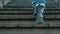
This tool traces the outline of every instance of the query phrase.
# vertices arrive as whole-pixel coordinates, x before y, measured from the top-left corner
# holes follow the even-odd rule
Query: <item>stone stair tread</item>
[[[24,7],[14,8],[9,7],[11,8],[7,7],[8,8],[4,7],[6,8],[2,8],[2,10],[33,10],[33,8],[32,7],[22,8]],[[60,10],[60,8],[45,8],[45,10],[56,10],[54,9],[59,10]]]
[[[17,8],[12,7],[14,8],[8,7],[6,8],[2,8],[5,9],[33,9],[33,7],[29,7],[25,8],[21,7]],[[44,8],[47,9],[60,9],[58,8]]]
[[[25,34],[26,33],[26,34],[30,34],[31,33],[31,34],[37,34],[37,33],[40,34],[40,33],[43,33],[46,34],[46,32],[48,32],[47,30],[48,30],[48,29],[42,29],[42,28],[39,29],[39,28],[2,28],[2,29],[0,29],[1,32],[0,32],[1,34],[17,34],[18,32],[19,34]],[[49,29],[50,30],[50,29]],[[59,30],[60,30],[60,29]],[[58,30],[57,30],[58,31]],[[49,33],[50,33],[50,32]]]
[[[49,24],[49,27],[60,27],[60,20],[45,20],[45,22]]]
[[[50,26],[51,27],[60,27],[60,23],[53,23],[49,24]]]
[[[60,28],[1,28],[0,30],[1,32],[0,33],[3,34],[18,34],[16,33],[22,34],[26,34],[24,33],[29,34],[38,34],[36,33],[41,34],[39,33],[44,34],[59,34],[60,32]]]
[[[16,10],[2,10],[1,12],[0,10],[0,15],[2,13],[6,13],[4,14],[9,13],[10,14],[11,13],[15,14],[15,13],[20,14],[24,13],[22,14],[28,14],[29,13],[30,14],[31,13],[32,15],[33,11],[29,11],[25,10],[27,11],[22,10],[24,11]],[[60,14],[60,11],[58,10],[56,11],[52,10],[48,11],[50,10],[45,10],[44,13],[49,14]]]
[[[11,20],[13,21],[0,21],[0,27],[47,27],[47,25],[42,24],[38,24],[34,21],[36,20],[26,20],[28,21],[24,20],[23,21],[21,20],[15,21]]]
[[[37,18],[32,16],[34,15],[10,15],[6,14],[8,15],[0,15],[0,19],[34,19]],[[44,15],[44,19],[60,19],[60,15]]]
[[[24,6],[31,6],[31,0],[25,0],[23,1],[23,0],[13,0],[12,2],[8,3],[6,6],[23,6],[24,7]],[[50,6],[46,8],[56,8],[56,2],[54,0],[53,1],[47,0],[47,2],[46,2],[46,6]],[[57,5],[60,5],[60,4],[57,4]],[[57,3],[59,3],[58,1]],[[20,3],[20,2],[22,2]],[[21,3],[22,3],[22,4]]]
[[[0,15],[0,19],[34,19],[33,15]],[[44,19],[60,19],[60,15],[44,15]]]
[[[60,27],[60,20],[45,20],[45,22],[44,23],[46,24],[35,23],[37,22],[34,20],[2,20],[4,21],[0,21],[0,27]]]

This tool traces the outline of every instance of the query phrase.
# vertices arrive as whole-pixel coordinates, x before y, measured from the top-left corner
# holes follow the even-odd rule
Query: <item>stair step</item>
[[[53,23],[49,24],[50,26],[51,27],[60,27],[60,23]]]
[[[12,29],[8,28],[4,28],[0,29],[0,32],[1,30],[0,34],[36,34],[39,33],[37,34],[43,33],[41,34],[46,34],[47,31],[48,33],[47,29],[43,29],[35,28],[10,28]],[[60,29],[59,28],[59,30],[60,30]],[[54,31],[54,30],[53,29],[53,31]],[[58,30],[57,31],[58,33]]]
[[[0,20],[0,27],[60,27],[60,20],[45,20],[45,23],[44,21],[45,24],[41,24],[36,22],[36,20]]]
[[[41,34],[59,34],[60,32],[60,28],[1,28],[0,30],[1,32],[0,33],[3,34],[18,34],[16,33],[21,34],[38,34],[36,33]]]
[[[60,27],[60,20],[44,20],[46,21],[44,22],[49,24],[49,27]]]
[[[33,11],[33,8],[2,8],[1,10],[0,8],[0,12],[3,11],[1,12],[6,11],[14,11],[12,12],[16,11],[14,12],[18,11],[16,12],[21,11],[23,12],[24,11]],[[59,14],[60,9],[59,8],[55,9],[57,8],[47,8],[49,9],[45,8],[45,11],[48,11],[50,13],[49,11],[53,12],[54,11],[58,12]],[[21,12],[19,12],[19,13],[20,13]]]
[[[0,15],[0,19],[34,19],[37,18],[32,16],[34,15]],[[44,19],[60,19],[60,15],[44,15]]]
[[[18,6],[23,7],[31,7],[31,0],[13,0],[13,1],[7,4],[6,6],[10,7],[8,6],[14,6],[14,7]],[[56,2],[55,0],[51,1],[52,0],[47,0],[46,5],[47,8],[56,8],[60,8],[60,7],[59,1]],[[22,3],[22,4],[21,5],[21,3]],[[59,6],[59,7],[58,7],[58,6]]]
[[[33,7],[29,8],[31,7],[25,8],[21,7],[23,8],[19,7],[20,8],[10,8],[12,7],[8,8],[10,7],[5,8],[7,7],[1,9],[8,10],[31,10],[29,11],[33,10]],[[45,10],[60,10],[60,8],[45,8]]]
[[[21,8],[19,7],[23,8],[21,7],[26,8],[30,7],[31,8],[33,6],[29,5],[25,5],[27,6],[21,5],[23,6],[20,5],[16,6],[18,5],[14,6],[16,5],[11,6],[13,5],[7,5],[3,7],[9,8],[7,7],[11,8],[9,7],[14,8]],[[46,6],[46,8],[60,8],[60,4],[59,6],[60,2],[57,7],[55,3],[49,4],[51,3],[47,3]],[[53,6],[53,4],[54,4],[54,5]]]
[[[35,20],[4,20],[0,21],[0,27],[47,27],[47,25],[41,24],[37,24]]]
[[[18,34],[16,33],[21,34],[38,34],[36,33],[41,34],[59,34],[60,32],[60,28],[1,28],[0,30],[1,32],[0,33],[3,34]]]
[[[24,11],[18,10],[2,10],[1,12],[0,10],[0,14],[3,13],[12,13],[23,14],[21,13],[27,14],[31,13],[32,15],[33,11],[29,11],[25,10],[27,11],[22,10]],[[47,14],[60,14],[60,10],[45,10],[44,13]]]
[[[33,9],[31,8],[4,8],[1,10],[0,8],[0,13],[10,13],[8,14],[12,13],[10,14],[14,13],[19,14],[17,13],[21,14],[23,13],[26,14],[32,14],[33,13]],[[47,9],[45,8],[44,14],[60,14],[60,9],[51,8]]]

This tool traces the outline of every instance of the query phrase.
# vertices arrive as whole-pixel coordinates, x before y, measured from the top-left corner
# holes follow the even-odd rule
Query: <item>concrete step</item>
[[[53,23],[51,23],[50,22],[49,27],[60,27],[60,23],[55,23],[57,22]]]
[[[33,20],[4,20],[0,21],[0,27],[47,27],[47,25],[45,24],[39,24],[35,22],[37,21]]]
[[[32,16],[34,15],[10,15],[6,14],[8,15],[0,15],[0,19],[34,19],[37,18]],[[51,20],[55,19],[59,20],[60,19],[60,15],[44,15],[44,19],[53,19]]]
[[[33,6],[11,6],[7,5],[9,6],[4,6],[4,8],[31,8]],[[56,8],[60,8],[59,6],[60,6],[59,4],[58,7],[54,6],[56,5],[49,6],[51,5],[46,5],[46,8]]]
[[[12,29],[8,29],[8,28],[5,29],[5,28],[0,29],[1,32],[0,32],[1,34],[37,34],[37,33],[40,34],[41,33],[41,34],[46,34],[48,31],[47,27],[46,29],[39,29],[39,28],[15,28],[15,29],[12,28]],[[57,29],[57,31],[55,31],[55,29],[53,29],[53,31],[55,31],[56,34],[57,32],[60,33],[59,31],[60,29]],[[49,31],[52,31],[52,29],[49,29]],[[50,32],[49,33],[50,33]],[[52,32],[51,33],[52,33]]]
[[[39,27],[37,28],[42,27],[60,27],[60,20],[45,20],[44,24],[37,23],[36,20],[0,20],[0,27]]]
[[[33,7],[28,7],[24,8],[22,7],[17,8],[11,7],[7,7],[0,9],[1,10],[24,10],[22,11],[26,10],[30,10],[29,11],[33,10]],[[60,8],[45,8],[45,10],[60,10]]]
[[[14,0],[12,1],[5,6],[10,6],[11,7],[12,6],[17,7],[15,6],[26,7],[31,7],[31,0]],[[47,0],[46,3],[46,8],[60,8],[59,0],[57,2],[54,0]],[[22,3],[22,4],[21,5],[21,3]]]
[[[44,34],[60,34],[59,30],[60,32],[60,28],[44,28],[46,29],[42,28],[10,28],[12,29],[8,28],[2,28],[1,30],[0,28],[0,33],[3,34],[38,34],[36,33],[41,34],[39,33]]]
[[[52,28],[56,27],[60,27],[60,20],[45,20],[45,23],[48,23],[50,28],[51,26]]]
[[[4,14],[2,13],[9,14],[7,13],[12,14],[23,14],[21,13],[26,14],[33,14],[33,10],[0,10],[0,14]],[[60,14],[60,10],[54,9],[56,10],[50,10],[46,9],[44,12],[44,14]]]
[[[3,34],[38,34],[36,33],[41,34],[39,33],[44,34],[60,34],[60,28],[4,28],[0,29],[1,32],[0,33]]]
[[[0,14],[4,14],[2,13],[7,14],[32,14],[33,13],[33,9],[31,8],[2,8],[4,9],[0,9]],[[45,8],[44,14],[60,14],[60,9],[51,8],[47,9]]]

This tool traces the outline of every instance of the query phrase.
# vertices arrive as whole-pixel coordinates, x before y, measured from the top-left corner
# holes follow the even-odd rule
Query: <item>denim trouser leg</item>
[[[36,15],[37,13],[37,7],[35,6],[34,5],[33,10],[34,10],[33,15]]]
[[[39,9],[37,6],[38,11],[37,15],[37,19],[35,19],[39,22],[44,22],[43,15],[44,7],[41,6]]]
[[[44,9],[44,7],[40,7],[40,9],[38,8],[37,7],[38,11],[37,16],[40,17],[44,17],[42,16]]]
[[[35,0],[31,0],[33,9],[33,15],[35,16],[37,13],[37,9],[36,11],[37,7],[35,6],[36,4]]]
[[[3,4],[1,2],[0,5],[0,9],[3,8]]]

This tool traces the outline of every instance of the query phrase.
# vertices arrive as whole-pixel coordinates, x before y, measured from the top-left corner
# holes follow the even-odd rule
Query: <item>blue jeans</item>
[[[43,22],[44,21],[43,17],[43,13],[45,6],[33,6],[34,11],[33,14],[33,15],[37,14],[37,15],[36,18],[37,16],[36,21],[39,22]]]
[[[4,5],[8,4],[6,3],[13,1],[11,0],[4,0],[3,3],[4,1]]]
[[[37,14],[38,17],[43,17],[42,14],[44,10],[45,7],[43,6],[37,7],[39,6],[33,6],[34,11],[33,14]]]
[[[0,0],[0,8],[4,8],[2,7],[7,4],[9,2],[13,0]]]

